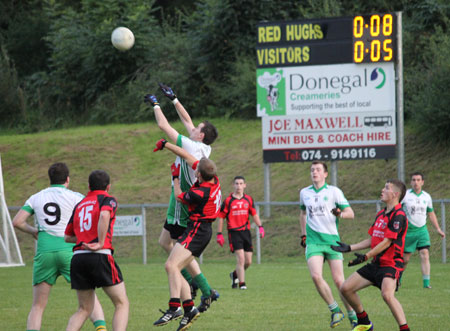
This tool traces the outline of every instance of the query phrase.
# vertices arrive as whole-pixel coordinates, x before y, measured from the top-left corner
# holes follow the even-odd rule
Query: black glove
[[[159,103],[155,95],[149,94],[148,94],[144,96],[144,101],[145,103],[149,103],[151,106],[156,107],[154,106],[159,106]]]
[[[351,249],[350,245],[337,241],[337,244],[340,246],[332,245],[331,244],[331,249],[335,250],[335,251],[344,253],[346,252],[350,252],[351,250]]]
[[[350,266],[354,266],[356,265],[364,262],[368,259],[366,255],[364,254],[355,253],[356,258],[355,259],[350,261],[348,264],[349,268]]]
[[[331,211],[332,214],[337,217],[340,217],[342,211],[340,210],[342,209],[335,207],[337,208],[333,208]]]
[[[302,235],[301,238],[301,240],[300,245],[304,248],[306,248],[306,235]]]
[[[177,97],[172,89],[168,86],[162,83],[158,83],[163,94],[167,97],[172,101],[177,98]]]

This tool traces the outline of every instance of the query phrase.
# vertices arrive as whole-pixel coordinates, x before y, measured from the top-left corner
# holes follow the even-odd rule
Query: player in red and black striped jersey
[[[72,216],[65,230],[65,241],[76,243],[71,263],[71,271],[72,289],[76,289],[79,302],[79,309],[69,320],[67,330],[80,330],[93,308],[95,295],[95,288],[102,287],[105,292],[111,299],[115,307],[112,326],[114,330],[126,330],[128,321],[129,305],[125,287],[120,269],[113,257],[112,237],[117,208],[117,200],[108,193],[110,186],[110,177],[105,171],[97,170],[91,173],[89,177],[89,194],[75,206]]]
[[[364,331],[373,329],[373,325],[363,307],[360,299],[356,292],[371,285],[376,286],[381,289],[382,297],[389,307],[401,330],[404,331],[409,329],[402,306],[395,296],[395,292],[398,288],[398,282],[404,267],[403,257],[404,253],[405,238],[408,227],[408,221],[400,203],[406,192],[406,186],[402,181],[395,179],[387,181],[381,193],[381,201],[386,202],[386,207],[377,214],[374,222],[368,232],[371,237],[356,244],[349,245],[339,242],[337,246],[331,246],[335,251],[347,252],[370,248],[366,254],[355,253],[356,258],[348,263],[350,267],[364,262],[372,258],[370,263],[359,269],[346,279],[340,288],[341,293],[355,310],[358,318],[358,325],[352,330]]]
[[[259,233],[262,239],[265,234],[263,226],[255,208],[253,198],[244,193],[246,186],[245,178],[242,176],[236,176],[233,182],[234,190],[225,200],[222,204],[218,219],[218,231],[216,240],[219,245],[223,247],[224,242],[224,238],[222,234],[223,224],[223,220],[227,219],[227,225],[229,244],[231,252],[235,254],[236,258],[236,269],[229,274],[232,281],[232,288],[236,288],[247,289],[245,281],[245,270],[252,264],[252,255],[253,249],[250,228],[250,223],[249,216],[251,215],[254,221],[259,228]]]
[[[182,192],[179,179],[180,170],[179,165],[172,164],[172,174],[174,186],[174,193],[177,201],[187,205],[189,212],[189,219],[186,230],[178,239],[166,261],[165,268],[168,275],[170,296],[169,309],[153,324],[157,326],[166,324],[172,320],[181,317],[180,308],[182,302],[184,314],[177,331],[186,330],[199,315],[201,311],[207,310],[212,302],[218,299],[218,293],[213,290],[209,297],[202,297],[202,302],[198,309],[194,307],[189,284],[181,274],[181,270],[191,263],[195,257],[199,257],[210,241],[212,234],[211,224],[216,218],[220,209],[221,201],[221,190],[219,181],[216,174],[217,170],[213,161],[203,158],[199,161],[185,150],[164,140],[164,143],[157,142],[157,151],[166,148],[184,159],[196,172],[197,182],[186,192]]]

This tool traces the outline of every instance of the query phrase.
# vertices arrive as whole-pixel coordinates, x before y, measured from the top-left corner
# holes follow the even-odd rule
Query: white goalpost
[[[2,166],[1,161],[1,155],[0,158],[0,267],[24,266],[21,254],[16,235],[15,234],[11,219],[6,202],[5,198],[3,182]]]

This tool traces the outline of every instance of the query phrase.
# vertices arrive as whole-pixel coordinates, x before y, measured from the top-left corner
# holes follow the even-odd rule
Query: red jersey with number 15
[[[222,198],[220,185],[218,177],[215,175],[213,183],[205,182],[200,183],[196,181],[189,191],[181,193],[178,197],[182,200],[182,204],[188,204],[189,216],[190,221],[196,221],[213,222],[217,217],[220,207]]]
[[[117,203],[116,199],[105,191],[101,190],[94,191],[90,191],[85,198],[78,203],[75,207],[71,218],[66,228],[65,233],[67,235],[77,237],[77,241],[73,251],[82,249],[81,244],[82,242],[89,243],[94,243],[98,242],[98,224],[101,211],[110,211],[110,222],[104,244],[103,249],[111,249],[113,252],[112,240],[114,223],[116,218]]]
[[[386,208],[382,209],[377,215],[374,223],[368,232],[372,236],[371,245],[372,249],[386,238],[393,239],[391,245],[386,249],[376,256],[374,258],[372,262],[377,264],[382,267],[389,266],[401,270],[404,268],[404,261],[403,259],[405,242],[405,238],[408,226],[407,218],[402,208],[401,204],[397,204],[390,212],[386,213]]]
[[[253,216],[257,213],[254,206],[254,202],[251,196],[244,194],[242,198],[238,199],[233,196],[233,194],[230,194],[223,203],[218,217],[222,218],[227,219],[227,229],[230,231],[238,231],[249,230],[250,226],[249,215]]]

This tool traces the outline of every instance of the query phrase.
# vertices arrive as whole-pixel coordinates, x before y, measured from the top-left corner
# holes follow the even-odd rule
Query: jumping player
[[[198,160],[204,157],[208,158],[211,153],[211,145],[217,137],[217,130],[212,124],[207,121],[202,122],[195,128],[191,118],[171,88],[165,85],[160,83],[160,88],[164,95],[171,100],[175,107],[179,116],[189,135],[189,138],[178,133],[167,121],[157,100],[156,96],[152,95],[145,95],[144,102],[151,104],[154,108],[155,117],[159,127],[169,138],[175,144],[181,147]],[[165,223],[159,238],[159,244],[169,255],[174,245],[174,243],[186,228],[189,217],[187,206],[177,201],[173,191],[173,185]],[[202,302],[199,307],[200,313],[205,311],[210,307],[206,303],[211,298],[213,302],[218,299],[219,293],[211,288],[206,278],[201,271],[197,261],[193,260],[186,268],[182,270],[183,277],[187,280],[191,287],[192,297],[195,298],[197,286],[202,292]],[[187,192],[196,180],[195,172],[186,162],[183,158],[177,157],[175,161],[176,165],[180,164],[180,174],[179,178],[182,191]]]
[[[384,300],[390,309],[399,326],[400,331],[410,331],[402,306],[395,296],[399,279],[403,270],[403,258],[405,239],[408,228],[408,221],[400,203],[404,196],[406,191],[404,183],[396,179],[387,181],[381,192],[381,199],[387,206],[376,214],[375,221],[368,232],[370,237],[356,244],[349,245],[339,242],[337,246],[332,244],[331,249],[340,252],[347,252],[371,248],[366,254],[355,253],[356,259],[349,262],[348,266],[353,266],[364,262],[371,258],[371,262],[359,269],[347,278],[340,288],[343,295],[357,313],[358,324],[352,331],[362,331],[373,330],[373,325],[363,307],[360,298],[356,292],[371,285],[378,287]]]
[[[220,212],[218,216],[218,230],[216,241],[222,248],[225,241],[222,234],[223,224],[223,220],[227,219],[227,225],[229,244],[231,252],[235,254],[236,258],[236,269],[229,274],[232,281],[232,288],[238,288],[242,290],[248,289],[245,282],[245,270],[252,264],[252,255],[253,249],[251,236],[249,215],[252,215],[254,221],[259,228],[259,235],[264,239],[265,232],[258,214],[257,214],[252,197],[244,193],[246,186],[245,178],[242,176],[236,176],[233,182],[234,190],[225,200],[222,204]]]
[[[183,149],[160,139],[155,150],[161,150],[165,147],[186,160],[191,167],[196,170],[197,182],[186,192],[182,192],[178,178],[180,166],[172,164],[172,173],[174,185],[174,193],[178,201],[188,205],[190,215],[187,227],[183,234],[179,237],[166,262],[165,268],[168,275],[170,292],[169,309],[155,324],[162,320],[173,320],[172,314],[178,311],[182,303],[184,311],[184,316],[177,331],[186,330],[199,315],[199,310],[194,306],[188,282],[182,276],[180,271],[193,261],[195,257],[199,257],[210,241],[212,234],[211,224],[216,218],[220,209],[221,199],[220,183],[216,174],[216,167],[213,161],[203,158],[199,161]]]
[[[70,180],[69,169],[65,163],[55,163],[49,167],[48,172],[50,183],[49,187],[31,196],[13,219],[13,224],[17,229],[30,234],[37,240],[37,251],[34,258],[33,273],[33,303],[27,321],[27,331],[40,330],[44,311],[46,307],[52,286],[56,283],[56,279],[61,275],[69,282],[71,281],[70,274],[70,267],[73,244],[69,244],[64,241],[64,232],[75,205],[82,199],[83,195],[68,189]],[[95,305],[90,317],[97,331],[106,329],[102,308],[95,295]],[[35,215],[37,228],[29,225],[26,221],[31,215]]]
[[[311,277],[322,299],[326,302],[331,313],[331,318],[330,327],[333,328],[339,325],[344,318],[344,314],[341,310],[333,296],[330,286],[323,277],[323,266],[326,259],[330,268],[333,280],[337,288],[341,286],[345,279],[343,269],[343,255],[330,249],[330,245],[340,240],[338,229],[338,218],[350,219],[354,219],[354,213],[343,193],[339,188],[327,184],[325,180],[328,174],[325,162],[313,161],[310,170],[311,178],[313,185],[302,189],[300,193],[300,205],[301,245],[306,248],[305,253]],[[348,317],[352,328],[357,322],[356,314],[348,303],[341,297],[348,312]]]
[[[126,330],[129,311],[129,304],[121,271],[113,257],[112,239],[117,207],[117,200],[107,193],[111,188],[109,175],[105,171],[97,170],[91,173],[89,177],[89,192],[85,198],[77,204],[65,231],[65,241],[76,243],[71,263],[72,289],[76,289],[79,305],[78,311],[70,318],[66,331],[80,330],[93,308],[95,295],[95,288],[101,287],[111,300],[115,308],[112,325],[115,331]]]
[[[409,224],[405,240],[404,268],[405,268],[412,254],[415,250],[419,250],[423,283],[423,288],[431,289],[430,280],[430,271],[429,248],[431,244],[428,230],[426,224],[427,215],[441,238],[445,238],[445,234],[440,227],[435,213],[433,209],[432,200],[431,196],[426,192],[422,190],[424,183],[424,176],[421,172],[416,172],[411,175],[411,189],[407,191],[405,196],[402,202],[402,206],[407,216]]]

